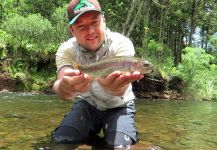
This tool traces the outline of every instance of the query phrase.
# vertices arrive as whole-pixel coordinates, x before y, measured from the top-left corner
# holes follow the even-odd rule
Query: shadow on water
[[[93,139],[87,142],[89,143],[83,144],[61,144],[48,140],[51,137],[47,136],[46,138],[42,139],[40,138],[36,140],[38,141],[42,141],[34,144],[33,145],[33,149],[36,150],[114,150],[116,149],[112,148],[105,147],[105,143],[104,143],[102,138],[98,136],[91,138]],[[130,146],[123,148],[119,148],[115,150],[118,150],[154,150],[167,150],[158,146],[152,145],[147,145],[139,144],[138,142],[138,144],[131,146]]]
[[[56,142],[51,140],[51,136],[47,136],[44,138],[40,138],[35,141],[41,141],[33,144],[33,149],[38,150],[110,150],[104,147],[104,143],[102,138],[98,136],[94,137],[86,143],[84,144],[62,144],[56,143]]]

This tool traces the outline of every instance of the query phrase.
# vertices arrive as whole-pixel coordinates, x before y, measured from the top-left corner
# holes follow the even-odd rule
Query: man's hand
[[[92,81],[92,79],[86,74],[81,73],[79,70],[75,70],[69,68],[60,70],[58,75],[58,79],[54,84],[53,88],[56,93],[63,99],[72,99],[75,95],[76,97],[76,93],[83,92],[84,92],[88,91]]]
[[[129,84],[133,82],[134,81],[142,79],[144,76],[145,75],[141,75],[140,72],[136,71],[131,74],[129,73],[122,73],[119,71],[115,71],[105,78],[100,78],[98,79],[98,83],[103,87],[106,92],[114,96],[122,96],[127,88],[128,88]]]

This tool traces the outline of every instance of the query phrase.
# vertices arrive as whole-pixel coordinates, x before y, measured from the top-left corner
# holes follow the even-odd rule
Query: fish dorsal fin
[[[113,56],[105,57],[106,56],[102,57],[100,61],[102,61],[112,59],[119,59],[124,58],[122,59],[127,58],[133,58],[133,56]]]

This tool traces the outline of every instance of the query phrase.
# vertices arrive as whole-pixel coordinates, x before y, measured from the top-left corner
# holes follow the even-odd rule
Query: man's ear
[[[103,24],[104,28],[106,28],[106,20],[103,16],[103,22],[104,26]]]
[[[71,35],[74,36],[73,29],[70,25],[68,28],[68,30],[69,30]]]
[[[106,20],[104,15],[102,15],[102,19],[105,24],[106,22]]]

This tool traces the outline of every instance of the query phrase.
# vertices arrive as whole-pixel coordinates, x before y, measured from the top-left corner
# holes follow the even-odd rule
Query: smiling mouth
[[[93,36],[95,37],[89,37],[85,39],[87,40],[93,40],[97,38],[99,36]]]

